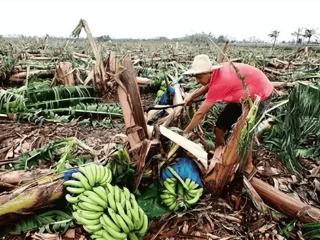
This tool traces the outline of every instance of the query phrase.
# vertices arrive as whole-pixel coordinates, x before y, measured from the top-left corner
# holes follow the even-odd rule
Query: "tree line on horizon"
[[[127,41],[133,40],[148,41],[152,40],[157,41],[186,41],[194,43],[208,42],[208,38],[218,43],[222,43],[228,41],[229,41],[228,37],[224,35],[215,36],[211,33],[200,32],[202,33],[197,33],[183,36],[183,37],[174,38],[170,38],[163,36],[152,38],[147,38],[149,39],[144,38],[140,39],[134,38],[113,38],[109,35],[102,35],[94,38],[99,42],[106,42],[114,40]],[[310,28],[304,28],[300,27],[290,35],[295,36],[294,40],[282,41],[282,43],[289,43],[302,44],[303,42],[307,44],[314,43],[319,43],[319,34],[316,29]],[[280,35],[280,30],[272,30],[268,35],[271,39],[273,48],[275,45]],[[268,43],[259,39],[252,37],[248,39],[238,40],[231,40],[231,42],[258,43]],[[6,37],[0,34],[0,38],[16,38],[29,39],[27,38],[41,39],[41,37],[35,36],[26,36],[21,34],[12,36]],[[46,34],[44,38],[59,39],[72,39],[69,37],[57,37]],[[312,37],[314,40],[313,42],[311,41]]]

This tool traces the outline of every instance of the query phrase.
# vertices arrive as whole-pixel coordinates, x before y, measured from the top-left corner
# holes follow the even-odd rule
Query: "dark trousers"
[[[234,124],[241,115],[242,113],[242,107],[240,103],[228,103],[220,114],[218,118],[216,123],[216,127],[217,127],[224,130],[224,131],[228,131],[231,130],[232,125]]]

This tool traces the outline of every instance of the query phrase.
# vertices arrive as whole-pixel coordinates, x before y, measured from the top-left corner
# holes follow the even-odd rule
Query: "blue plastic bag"
[[[159,105],[171,105],[173,102],[173,97],[175,93],[175,89],[173,87],[169,86],[166,91],[161,97],[159,101]]]
[[[72,179],[72,174],[80,171],[78,170],[80,169],[72,169],[64,171],[64,181],[67,181]]]
[[[190,159],[186,157],[182,157],[184,158],[180,158],[177,162],[172,165],[171,166],[184,181],[188,178],[195,182],[200,186],[203,187],[203,182],[202,184],[201,176],[199,170],[194,162]],[[161,170],[160,176],[162,180],[166,180],[165,179],[174,177],[170,171],[167,167],[166,167]]]
[[[161,97],[159,101],[159,105],[171,105],[173,102],[173,97],[175,93],[175,89],[172,87],[170,85]],[[157,114],[157,118],[161,118],[162,117],[167,113],[165,112],[167,111],[163,110],[161,111]]]

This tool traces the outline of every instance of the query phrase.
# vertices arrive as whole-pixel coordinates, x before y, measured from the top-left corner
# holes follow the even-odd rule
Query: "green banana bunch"
[[[130,164],[130,156],[127,150],[125,149],[119,149],[114,155],[110,164],[110,168],[113,176],[121,176],[128,168]]]
[[[148,229],[148,219],[143,210],[139,207],[134,195],[126,188],[121,189],[108,183],[104,186],[93,187],[91,190],[87,190],[76,196],[77,200],[73,205],[74,212],[73,215],[77,222],[83,225],[84,229],[89,233],[93,239],[130,239],[135,240],[143,237]]]
[[[157,92],[157,98],[161,98],[162,96],[166,91],[168,86],[165,80],[162,80],[160,87],[160,88]]]
[[[100,219],[104,229],[106,231],[113,237],[119,236],[117,239],[121,239],[120,235],[124,237],[121,238],[137,239],[144,236],[148,228],[148,219],[145,213],[139,206],[136,200],[134,195],[126,188],[121,189],[117,186],[113,186],[109,184],[107,186],[109,192],[107,195],[108,203],[108,207],[104,213],[101,219]]]
[[[69,193],[65,196],[67,201],[73,204],[79,200],[77,195],[81,194],[87,190],[91,190],[95,186],[104,186],[108,183],[110,183],[112,179],[112,175],[111,170],[107,167],[95,164],[90,164],[79,168],[80,171],[72,174],[73,179],[64,182],[66,189]]]
[[[167,178],[163,183],[164,188],[160,196],[163,203],[167,206],[169,210],[174,211],[178,211],[182,207],[186,209],[198,202],[203,193],[203,188],[189,178],[184,181],[180,178],[181,179],[174,178]]]
[[[162,200],[163,203],[172,211],[177,211],[181,203],[182,202],[178,201],[178,194],[176,193],[177,183],[177,179],[175,178],[168,178],[162,183],[164,184],[164,188],[161,195],[160,196]]]
[[[198,185],[197,183],[193,181],[189,178],[187,178],[185,182],[187,188],[185,196],[185,203],[187,206],[188,207],[198,202],[203,193],[203,188]]]

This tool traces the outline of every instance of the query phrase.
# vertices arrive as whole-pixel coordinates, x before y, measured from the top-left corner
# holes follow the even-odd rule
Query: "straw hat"
[[[204,54],[202,54],[194,57],[193,64],[192,62],[191,68],[184,73],[186,75],[194,75],[198,74],[207,73],[212,71],[216,69],[218,69],[222,67],[221,65],[216,65],[212,66],[211,62],[208,56]]]

